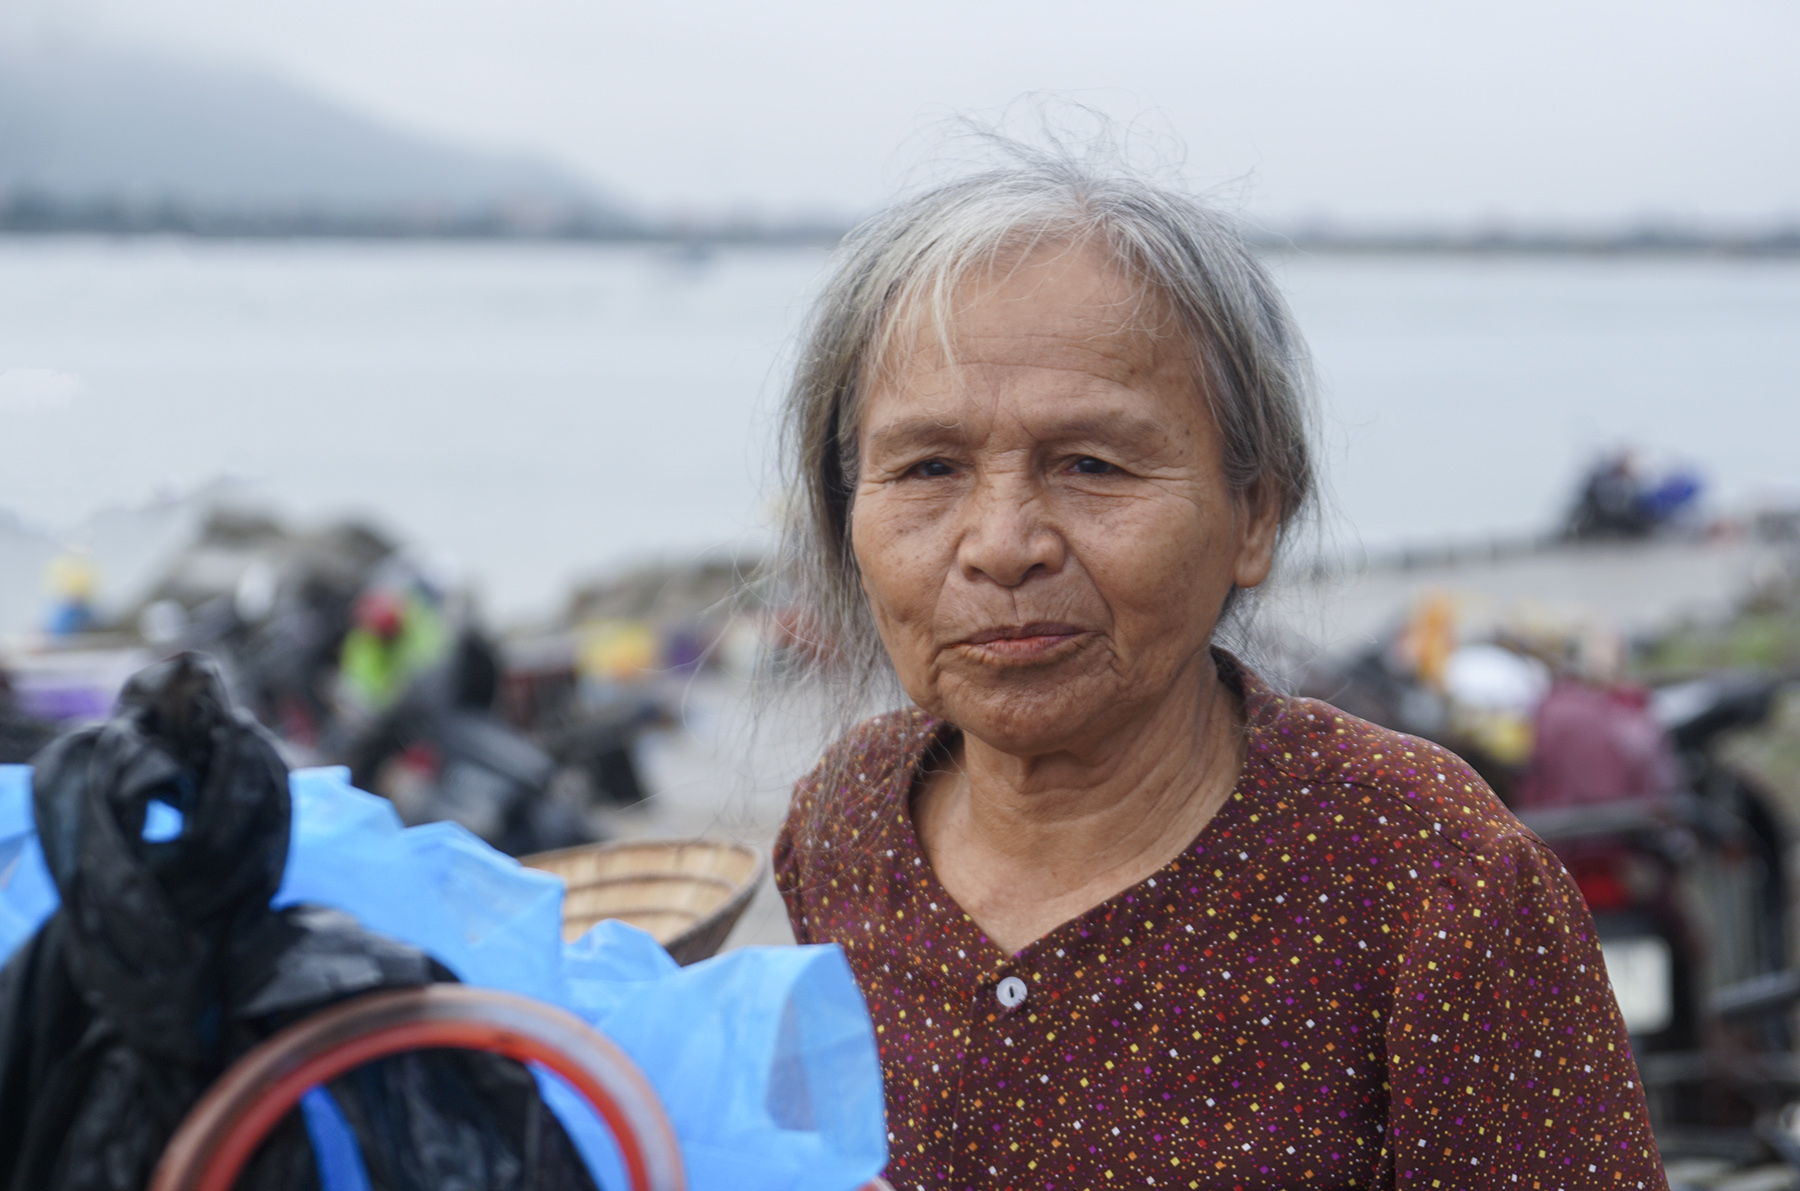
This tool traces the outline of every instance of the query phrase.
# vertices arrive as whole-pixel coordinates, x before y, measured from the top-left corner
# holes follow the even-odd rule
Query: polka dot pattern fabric
[[[1554,1190],[1666,1188],[1633,1063],[1585,905],[1560,864],[1453,754],[1311,701],[1279,697],[1225,657],[1220,669],[1243,696],[1248,732],[1247,760],[1230,800],[1188,849],[1166,868],[1009,956],[988,940],[937,883],[912,827],[908,803],[920,766],[955,730],[914,710],[876,718],[853,732],[801,784],[776,852],[776,875],[799,941],[844,946],[875,1020],[886,1085],[891,1181],[899,1188],[1388,1188]],[[807,838],[820,809],[833,826],[829,839]]]

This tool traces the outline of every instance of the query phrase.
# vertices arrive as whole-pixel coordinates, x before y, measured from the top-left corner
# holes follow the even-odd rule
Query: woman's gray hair
[[[1283,537],[1314,500],[1311,375],[1308,356],[1283,298],[1234,221],[1187,194],[1120,168],[1097,168],[1063,153],[1014,149],[1015,162],[943,184],[898,203],[850,232],[811,314],[785,405],[785,463],[792,507],[782,554],[785,577],[802,610],[806,651],[863,691],[889,668],[866,604],[850,539],[850,518],[858,471],[857,442],[862,401],[874,371],[886,361],[893,337],[925,319],[948,344],[956,289],[977,270],[1015,261],[1037,244],[1100,245],[1172,313],[1195,361],[1197,390],[1207,396],[1222,436],[1225,473],[1235,495],[1276,502]]]

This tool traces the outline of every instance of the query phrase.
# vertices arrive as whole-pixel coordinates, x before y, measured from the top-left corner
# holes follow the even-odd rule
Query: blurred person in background
[[[344,640],[339,668],[340,679],[353,704],[368,711],[377,713],[392,705],[414,678],[442,659],[449,645],[441,614],[429,597],[413,586],[382,583],[368,588],[356,601],[352,626]]]
[[[98,576],[92,561],[82,554],[72,553],[59,556],[50,563],[46,576],[46,585],[51,595],[51,604],[45,627],[49,634],[57,637],[74,635],[93,629],[97,623],[93,599]]]
[[[1575,539],[1641,538],[1677,525],[1696,509],[1705,486],[1698,472],[1690,467],[1677,467],[1652,480],[1631,450],[1621,450],[1600,458],[1590,469],[1565,526],[1565,536]]]
[[[808,501],[789,553],[805,616],[821,627],[845,707],[894,678],[911,705],[848,729],[798,787],[776,851],[776,873],[798,941],[844,946],[882,1041],[893,1183],[904,1187],[1206,1186],[1663,1188],[1638,1076],[1585,905],[1560,863],[1454,754],[1307,699],[1284,697],[1215,640],[1242,615],[1314,492],[1307,357],[1280,294],[1232,224],[1187,196],[1128,175],[1027,152],[1018,162],[905,201],[851,234],[816,308],[789,399],[791,483]]]
[[[1674,793],[1680,780],[1680,768],[1667,734],[1650,711],[1648,691],[1623,679],[1624,646],[1615,633],[1591,629],[1558,667],[1551,688],[1535,708],[1531,757],[1511,796],[1514,809],[1528,811],[1634,799],[1655,799]]]

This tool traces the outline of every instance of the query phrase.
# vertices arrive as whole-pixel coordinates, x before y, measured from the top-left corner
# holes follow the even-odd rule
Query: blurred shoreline
[[[190,203],[177,198],[110,195],[74,199],[26,190],[0,191],[0,237],[76,236],[174,236],[207,239],[499,240],[666,245],[697,253],[728,246],[834,247],[857,221],[826,218],[779,220],[732,218],[702,220],[633,216],[609,206],[547,203],[529,199],[479,206],[430,204],[360,210],[308,205],[237,206]],[[1265,251],[1355,255],[1692,256],[1747,258],[1800,258],[1800,223],[1790,219],[1727,227],[1654,220],[1608,226],[1506,225],[1364,228],[1307,224],[1266,226],[1248,219],[1250,240]]]

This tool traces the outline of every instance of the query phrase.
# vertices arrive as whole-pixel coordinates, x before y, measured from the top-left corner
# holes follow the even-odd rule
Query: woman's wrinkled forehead
[[[958,365],[990,359],[997,351],[1013,357],[1023,353],[1042,364],[1097,370],[1124,384],[1172,366],[1192,370],[1194,357],[1165,294],[1092,238],[1078,242],[1041,240],[994,254],[941,278],[917,278],[896,295],[872,344],[857,390],[861,396],[881,386],[954,370]],[[1041,329],[1041,335],[1020,335],[1021,325]],[[852,427],[861,410],[850,410]]]

